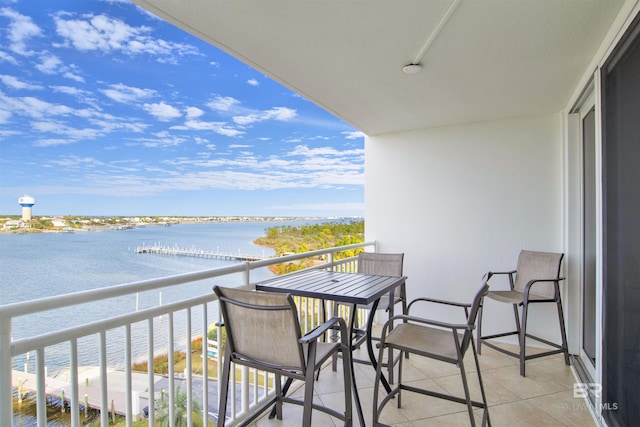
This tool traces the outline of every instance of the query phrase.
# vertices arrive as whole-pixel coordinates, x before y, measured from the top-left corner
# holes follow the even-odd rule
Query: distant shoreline
[[[200,217],[186,216],[155,216],[151,217],[107,216],[103,217],[75,216],[47,217],[49,216],[34,217],[30,222],[22,222],[19,216],[10,216],[0,217],[0,234],[54,233],[94,232],[115,231],[145,227],[169,226],[179,224],[199,224],[229,222],[266,222],[313,221],[324,220],[329,221],[363,219],[360,217],[289,217],[237,216],[204,216]]]

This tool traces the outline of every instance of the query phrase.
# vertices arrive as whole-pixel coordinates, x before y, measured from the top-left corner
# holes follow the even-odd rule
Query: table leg
[[[350,313],[349,317],[348,334],[348,339],[349,351],[352,355],[351,360],[351,364],[352,386],[356,405],[356,409],[360,420],[360,425],[364,427],[365,425],[364,417],[361,403],[360,401],[358,389],[356,383],[356,379],[355,368],[353,358],[353,343],[352,336],[354,328],[357,313],[357,308],[355,304],[351,304],[349,310]]]
[[[368,333],[366,341],[367,343],[367,348],[370,360],[374,370],[377,369],[378,362],[376,358],[374,353],[372,340],[370,331],[372,331],[373,324],[376,311],[379,304],[379,299],[373,303],[373,305],[371,308],[367,322],[367,329]],[[391,392],[391,388],[386,378],[382,372],[380,379],[384,387],[389,394]]]

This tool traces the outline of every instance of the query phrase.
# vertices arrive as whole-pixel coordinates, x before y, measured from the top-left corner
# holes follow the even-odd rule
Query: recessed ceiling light
[[[414,74],[418,72],[422,69],[422,65],[418,64],[408,64],[403,67],[403,72],[407,74]]]

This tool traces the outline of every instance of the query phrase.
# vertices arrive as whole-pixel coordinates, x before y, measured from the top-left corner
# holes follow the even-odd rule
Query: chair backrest
[[[397,254],[383,253],[361,252],[358,257],[357,273],[399,277],[403,275],[403,260],[404,254],[402,253]]]
[[[527,283],[532,280],[550,280],[559,279],[561,265],[563,257],[563,253],[553,253],[522,250],[518,259],[514,289],[521,292],[523,291]],[[555,298],[555,288],[553,282],[545,282],[533,286],[530,293],[545,298]]]
[[[296,309],[293,299],[289,294],[283,294],[255,291],[251,291],[215,286],[214,291],[218,297],[227,333],[227,345],[231,353],[232,361],[243,360],[277,369],[285,369],[305,373],[305,360],[302,346],[299,342],[301,332]]]
[[[475,295],[470,308],[467,320],[467,325],[472,326],[467,329],[463,335],[461,346],[461,351],[462,355],[464,355],[469,346],[470,342],[473,337],[473,325],[475,325],[479,309],[483,298],[487,295],[489,290],[489,286],[485,279],[482,285]]]

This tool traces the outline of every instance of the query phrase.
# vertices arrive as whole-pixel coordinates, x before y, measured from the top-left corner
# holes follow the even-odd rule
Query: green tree
[[[187,392],[178,386],[174,398],[174,422],[176,427],[191,427],[187,425]],[[169,398],[168,393],[162,392],[160,399],[156,401],[155,413],[156,419],[156,425],[162,427],[171,425]],[[192,418],[195,426],[203,426],[203,422],[201,414],[201,409],[199,403],[192,397]]]

